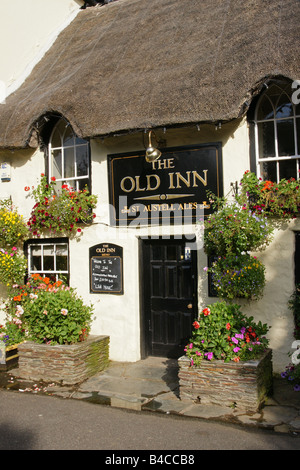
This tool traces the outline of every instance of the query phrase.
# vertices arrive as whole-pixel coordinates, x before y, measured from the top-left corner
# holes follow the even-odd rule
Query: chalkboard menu
[[[91,293],[118,294],[123,294],[123,248],[117,245],[107,243],[103,243],[94,246],[89,249],[90,263],[90,289]]]

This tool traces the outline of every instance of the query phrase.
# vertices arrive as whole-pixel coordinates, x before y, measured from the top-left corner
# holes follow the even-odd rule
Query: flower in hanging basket
[[[95,208],[97,203],[97,196],[91,195],[87,189],[80,191],[75,191],[66,184],[62,184],[60,192],[56,193],[56,180],[53,176],[49,184],[45,175],[42,175],[40,183],[37,188],[32,191],[36,202],[33,208],[30,218],[27,223],[30,231],[33,235],[40,236],[44,230],[49,230],[54,233],[69,233],[73,234],[80,233],[81,229],[77,225],[81,223],[91,223],[94,217],[92,212]]]
[[[264,248],[270,243],[273,230],[266,217],[258,214],[254,214],[244,206],[237,203],[227,204],[223,204],[219,209],[208,217],[204,224],[204,250],[210,256],[225,256],[229,254],[234,254],[238,255],[245,252],[258,250]]]
[[[209,270],[212,275],[212,281],[216,289],[218,297],[229,299],[240,298],[244,298],[250,300],[258,300],[263,295],[263,291],[265,284],[265,266],[254,256],[247,254],[242,254],[237,256],[231,255],[220,257],[214,262]]]
[[[300,212],[300,180],[294,178],[286,179],[282,179],[278,182],[264,181],[260,178],[257,178],[253,172],[246,171],[243,176],[240,183],[241,193],[238,198],[240,202],[248,204],[251,211],[259,214],[263,213],[267,216],[278,218],[290,219],[299,216]]]

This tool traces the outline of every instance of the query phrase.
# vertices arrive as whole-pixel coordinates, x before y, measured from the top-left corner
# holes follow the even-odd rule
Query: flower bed
[[[199,366],[191,366],[189,358],[185,356],[178,359],[179,369],[179,387],[181,399],[190,399],[192,402],[202,404],[213,404],[223,406],[233,407],[251,412],[255,412],[261,408],[265,402],[268,396],[272,395],[272,350],[267,350],[260,358],[236,363],[232,362],[228,363],[219,360],[215,361],[202,361]]]
[[[55,382],[64,385],[71,385],[79,383],[96,374],[102,371],[108,366],[109,360],[109,336],[90,336],[84,341],[79,343],[68,345],[58,345],[39,344],[32,342],[25,342],[19,346],[19,366],[17,374],[21,379],[48,382]]]

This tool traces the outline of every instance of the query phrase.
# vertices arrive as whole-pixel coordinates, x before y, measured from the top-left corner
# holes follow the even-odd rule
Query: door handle
[[[189,309],[192,309],[193,307],[193,303],[192,305],[191,303],[187,305],[188,310]]]

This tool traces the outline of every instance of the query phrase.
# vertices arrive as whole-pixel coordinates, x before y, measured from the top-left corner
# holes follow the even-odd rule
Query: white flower
[[[63,308],[62,310],[61,308],[61,314],[66,316],[68,312],[68,310]]]
[[[19,305],[17,305],[16,308],[16,316],[19,316],[23,314],[24,312],[23,308]]]

